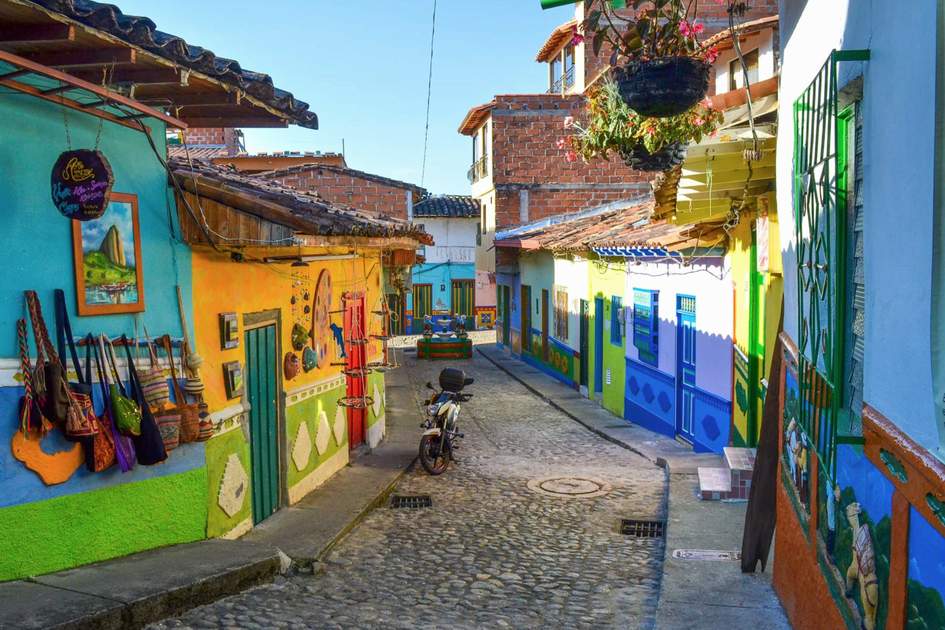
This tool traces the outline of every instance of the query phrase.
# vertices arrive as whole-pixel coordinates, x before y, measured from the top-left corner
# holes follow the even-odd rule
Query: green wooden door
[[[246,394],[249,404],[253,520],[254,524],[263,521],[279,508],[278,420],[276,342],[276,325],[266,325],[245,331],[246,357],[245,382]]]
[[[453,316],[463,315],[468,319],[467,327],[471,328],[471,322],[474,312],[474,280],[453,280],[451,286],[451,307]]]

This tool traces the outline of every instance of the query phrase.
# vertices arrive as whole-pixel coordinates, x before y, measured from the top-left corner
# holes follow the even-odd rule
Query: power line
[[[422,188],[425,178],[425,169],[427,157],[430,110],[432,87],[432,76],[434,53],[434,44],[436,20],[436,11],[437,1],[433,0],[433,5],[430,54],[428,77],[428,90],[426,108],[426,114],[423,155],[420,184]]]

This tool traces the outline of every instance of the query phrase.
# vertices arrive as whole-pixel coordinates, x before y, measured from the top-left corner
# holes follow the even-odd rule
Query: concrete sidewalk
[[[375,506],[385,501],[392,488],[415,460],[419,438],[418,404],[404,368],[387,373],[386,402],[387,437],[377,448],[358,457],[298,504],[285,508],[239,540],[214,539],[153,550],[43,576],[0,584],[0,629],[73,628],[122,629],[137,628],[273,579],[278,573],[293,570],[308,571]]]
[[[746,503],[701,501],[697,496],[698,482],[696,473],[699,466],[722,466],[721,457],[713,454],[699,454],[669,437],[657,434],[615,416],[578,392],[535,368],[514,358],[494,344],[483,344],[474,347],[479,353],[548,403],[598,435],[644,456],[667,471],[668,480],[666,548],[655,627],[661,630],[701,628],[724,628],[728,630],[778,630],[791,628],[770,583],[774,565],[769,561],[766,573],[742,574],[738,561],[711,561],[674,558],[673,551],[684,549],[740,551]]]

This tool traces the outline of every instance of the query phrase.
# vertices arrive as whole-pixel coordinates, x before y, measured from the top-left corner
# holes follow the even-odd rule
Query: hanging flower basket
[[[704,61],[693,57],[677,56],[634,62],[614,70],[614,75],[621,97],[630,108],[643,116],[662,118],[676,116],[689,110],[705,97],[708,89],[710,65]]]
[[[679,165],[684,161],[687,151],[687,144],[676,142],[667,145],[658,150],[651,153],[642,144],[632,148],[620,149],[618,153],[627,165],[636,170],[645,171],[664,171],[669,170]]]

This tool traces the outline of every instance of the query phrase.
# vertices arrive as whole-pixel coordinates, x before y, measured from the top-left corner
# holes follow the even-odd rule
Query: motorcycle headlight
[[[427,406],[427,414],[432,417],[435,417],[441,405],[439,403],[435,403]]]

